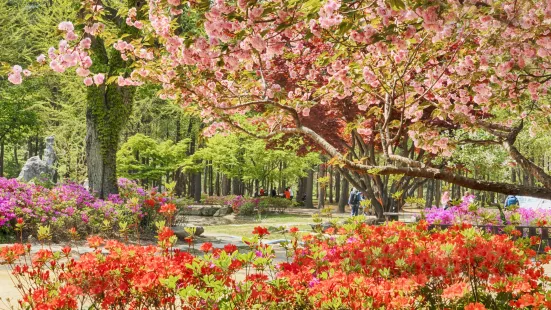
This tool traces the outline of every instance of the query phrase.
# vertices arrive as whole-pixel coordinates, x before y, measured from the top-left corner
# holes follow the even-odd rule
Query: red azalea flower
[[[101,246],[101,245],[104,241],[101,237],[97,236],[91,236],[87,238],[88,245],[93,248],[97,248]]]
[[[146,205],[150,207],[154,207],[156,203],[155,200],[151,199],[147,199],[144,201]]]
[[[24,222],[23,218],[17,218],[17,224],[22,225]]]
[[[471,303],[467,305],[466,305],[464,309],[467,310],[485,310],[486,308],[483,304],[479,303]]]
[[[266,235],[269,235],[269,232],[267,228],[259,226],[258,226],[254,228],[253,233],[259,235],[259,237],[262,237]]]
[[[176,209],[176,205],[171,203],[167,204],[163,204],[160,209],[159,212],[160,213],[172,214],[175,213]]]
[[[206,253],[207,253],[213,249],[213,246],[211,242],[206,242],[201,245],[200,250]]]
[[[236,251],[237,251],[237,246],[233,244],[226,244],[224,247],[224,251],[229,254],[231,254]]]
[[[296,227],[291,227],[289,230],[290,233],[296,233],[300,230]]]

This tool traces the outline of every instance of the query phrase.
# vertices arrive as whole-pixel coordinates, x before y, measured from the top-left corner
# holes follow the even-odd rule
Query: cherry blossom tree
[[[452,0],[359,0],[215,1],[149,0],[146,6],[119,11],[128,26],[141,33],[138,37],[120,34],[112,46],[120,52],[122,59],[133,61],[133,71],[125,76],[113,72],[89,72],[88,58],[65,59],[68,50],[82,52],[89,45],[88,36],[102,37],[112,33],[105,30],[98,12],[99,0],[85,0],[83,4],[84,18],[77,23],[83,25],[88,38],[52,51],[60,61],[49,65],[54,69],[76,67],[90,87],[105,81],[121,87],[146,83],[160,84],[160,97],[173,100],[183,108],[200,112],[207,124],[206,135],[232,129],[266,140],[284,135],[301,135],[332,157],[331,163],[339,168],[352,185],[363,190],[375,202],[379,216],[388,197],[382,196],[389,175],[403,176],[392,181],[392,187],[421,182],[425,179],[437,179],[473,189],[551,198],[551,177],[516,148],[515,142],[521,130],[548,130],[547,118],[551,110],[546,97],[551,78],[549,69],[551,50],[551,1],[513,0],[494,1]],[[500,145],[526,171],[534,176],[542,187],[533,187],[469,178],[458,174],[446,164],[456,148],[462,145]],[[195,17],[197,30],[184,29],[182,15]],[[67,25],[60,25],[68,40],[77,37],[75,30]],[[20,67],[10,73],[11,80],[19,82],[22,77]],[[472,139],[479,132],[487,133],[488,139]]]

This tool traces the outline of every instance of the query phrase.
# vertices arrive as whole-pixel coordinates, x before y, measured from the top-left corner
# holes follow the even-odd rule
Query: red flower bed
[[[544,274],[542,264],[547,263],[547,255],[539,256],[529,248],[531,241],[522,239],[513,242],[508,236],[488,235],[469,227],[458,227],[444,231],[428,232],[424,222],[415,227],[396,224],[375,227],[357,224],[335,229],[329,234],[307,235],[300,244],[295,228],[290,230],[292,236],[288,247],[294,258],[288,263],[274,264],[274,249],[262,243],[262,237],[270,233],[262,227],[256,227],[252,238],[245,239],[251,250],[240,253],[234,245],[226,245],[223,249],[213,248],[212,244],[206,243],[200,248],[204,256],[194,256],[185,252],[169,251],[174,241],[170,232],[161,227],[159,237],[159,247],[126,245],[115,241],[105,241],[98,237],[89,238],[90,245],[98,249],[74,259],[68,247],[58,254],[45,249],[36,253],[29,264],[18,265],[15,259],[28,253],[29,248],[20,244],[0,249],[0,258],[13,267],[16,282],[20,284],[24,296],[20,307],[34,309],[75,309],[83,303],[105,309],[370,309],[378,308],[395,309],[476,309],[551,308],[551,295],[545,288],[549,279]],[[238,272],[244,272],[241,282],[235,279]],[[102,247],[109,254],[102,254]]]

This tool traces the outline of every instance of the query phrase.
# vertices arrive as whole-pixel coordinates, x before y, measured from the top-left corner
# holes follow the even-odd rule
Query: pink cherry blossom
[[[85,49],[89,49],[91,46],[91,39],[87,37],[88,38],[84,38],[79,44],[80,48]]]
[[[18,85],[22,83],[22,77],[20,73],[10,73],[8,76],[8,81],[12,83],[13,84]]]
[[[90,71],[87,69],[80,67],[79,66],[76,70],[77,75],[81,76],[82,77],[88,77],[86,76],[90,75]]]
[[[307,107],[302,110],[302,115],[306,117],[308,117],[310,114],[310,108]]]
[[[60,23],[58,27],[59,30],[68,32],[72,32],[74,31],[74,27],[72,23],[73,22],[66,21],[64,21]]]
[[[83,83],[87,86],[89,86],[93,85],[94,82],[92,78],[90,77],[86,77],[83,81],[85,82]]]
[[[44,54],[40,54],[37,58],[36,61],[42,64],[44,64],[46,62],[46,58]]]
[[[99,86],[99,85],[103,84],[105,77],[106,76],[102,73],[99,73],[95,75],[94,74],[93,79],[95,84]]]

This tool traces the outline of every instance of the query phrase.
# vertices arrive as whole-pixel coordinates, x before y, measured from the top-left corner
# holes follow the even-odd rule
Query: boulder
[[[222,207],[218,206],[205,206],[201,208],[201,215],[204,216],[212,216]]]
[[[191,216],[189,215],[198,216],[224,216],[231,213],[232,211],[231,207],[216,205],[191,205],[191,206],[180,208],[179,214],[185,216]]]
[[[18,180],[25,181],[23,182],[28,182],[35,178],[39,179],[40,178],[44,178],[51,179],[54,172],[52,168],[47,165],[45,161],[41,160],[39,156],[35,156],[28,159],[24,165],[19,175]]]
[[[321,227],[321,231],[324,232],[329,228],[335,226],[330,222],[324,222],[326,223],[318,224],[310,224],[310,225],[314,231],[318,228]]]
[[[188,237],[189,237],[189,233],[184,229],[187,227],[181,226],[173,226],[175,227],[171,227],[178,239],[183,240]],[[204,232],[204,228],[200,226],[196,226],[195,229],[195,236],[199,236],[203,234]]]
[[[220,217],[228,215],[232,213],[233,211],[234,210],[230,207],[228,206],[224,206],[222,207],[216,211],[216,213],[212,216],[216,217]]]
[[[24,165],[18,177],[18,180],[28,182],[34,179],[45,179],[53,182],[57,181],[55,180],[56,172],[54,166],[57,158],[53,147],[54,141],[54,136],[46,137],[46,147],[44,151],[44,155],[42,160],[39,156],[35,156],[28,159]]]

